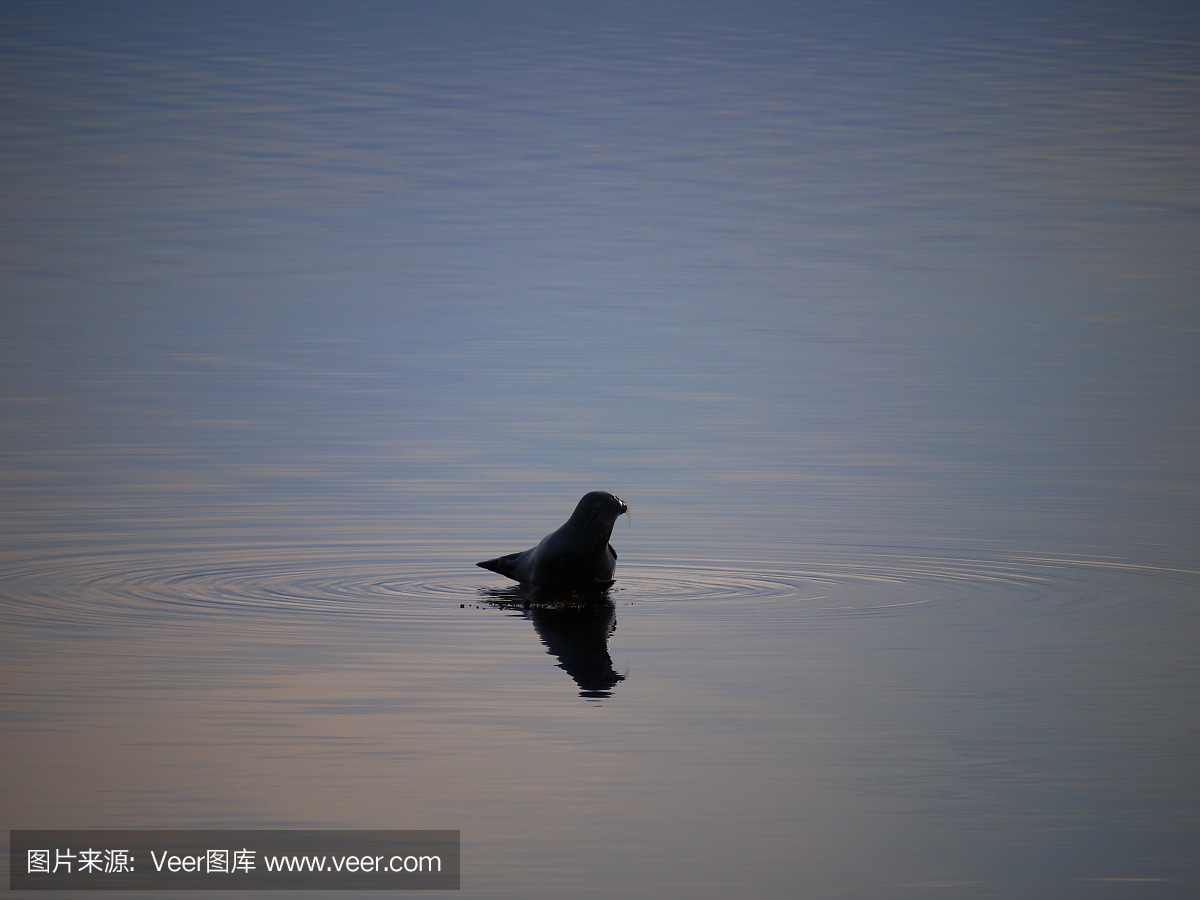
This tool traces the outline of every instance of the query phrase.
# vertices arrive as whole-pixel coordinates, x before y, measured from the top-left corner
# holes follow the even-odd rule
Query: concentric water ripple
[[[334,616],[340,621],[390,620],[432,611],[439,577],[451,577],[451,570],[426,563],[421,579],[397,577],[395,572],[412,566],[397,559],[397,552],[359,548],[244,549],[224,548],[178,552],[162,549],[134,554],[122,552],[54,555],[21,562],[8,560],[0,572],[0,601],[6,608],[6,618],[17,625],[54,629],[152,624],[184,620],[225,618],[243,623],[284,618],[305,621]]]
[[[1043,614],[1062,614],[1074,609],[1130,606],[1154,584],[1154,594],[1162,597],[1165,584],[1179,596],[1191,596],[1200,578],[1200,571],[1140,565],[1108,559],[972,551],[920,552],[899,549],[890,551],[824,547],[805,560],[664,557],[622,562],[611,595],[617,601],[631,603],[687,602],[724,605],[734,612],[751,606],[780,604],[808,613],[829,615],[893,613],[900,610],[995,599],[1025,604]]]
[[[286,621],[309,623],[334,617],[338,622],[372,624],[448,615],[462,603],[477,601],[480,590],[496,580],[472,567],[468,554],[399,552],[395,547],[350,545],[296,548],[232,547],[71,552],[24,556],[10,554],[0,561],[0,603],[10,627],[58,630],[175,623],[195,619],[227,622],[229,627],[265,626]],[[928,606],[990,602],[1020,603],[1036,614],[1059,614],[1078,608],[1115,607],[1136,602],[1153,580],[1155,596],[1194,594],[1199,577],[1196,571],[1139,566],[1108,559],[1084,559],[1032,554],[936,553],[841,548],[814,553],[804,561],[770,559],[730,560],[665,557],[623,562],[610,597],[621,604],[681,602],[718,605],[737,615],[767,605],[810,616],[899,615]]]

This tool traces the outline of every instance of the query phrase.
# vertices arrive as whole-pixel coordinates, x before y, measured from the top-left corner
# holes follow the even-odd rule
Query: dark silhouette
[[[617,556],[609,541],[616,518],[628,511],[628,505],[610,492],[594,491],[583,496],[567,522],[532,548],[481,562],[477,565],[529,586],[538,587],[593,589],[612,585]]]
[[[580,697],[601,698],[610,696],[613,688],[626,677],[614,670],[607,643],[616,628],[615,606],[605,590],[583,592],[579,591],[554,593],[522,587],[483,590],[484,602],[501,609],[517,611],[530,621],[547,651],[558,659],[560,667],[568,673],[580,688]]]

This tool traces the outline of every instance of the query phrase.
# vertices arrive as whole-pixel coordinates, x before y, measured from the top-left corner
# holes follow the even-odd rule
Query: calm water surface
[[[1192,897],[1200,888],[1200,521],[1200,310],[1200,72],[1195,12],[1121,3],[1081,12],[931,6],[912,20],[880,6],[701,5],[231,6],[221,15],[125,4],[55,8],[11,3],[0,27],[0,165],[6,192],[0,219],[0,747],[0,815],[6,828],[461,828],[465,896]],[[616,527],[617,582],[601,605],[533,607],[474,561],[532,545],[593,488],[616,491],[633,509]]]

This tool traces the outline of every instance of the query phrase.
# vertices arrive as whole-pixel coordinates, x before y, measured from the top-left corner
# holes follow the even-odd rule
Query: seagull
[[[610,492],[594,491],[584,494],[566,523],[545,537],[533,548],[477,563],[481,567],[532,587],[579,588],[603,588],[612,584],[617,555],[609,541],[616,518],[628,512],[627,504]]]

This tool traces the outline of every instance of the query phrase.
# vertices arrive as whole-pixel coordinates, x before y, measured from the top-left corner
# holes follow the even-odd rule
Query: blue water
[[[1093,8],[770,4],[239,4],[175,10],[155,4],[10,4],[0,26],[0,612],[1,824],[9,828],[461,828],[464,896],[1193,897],[1200,886],[1199,547],[1200,21],[1191,9],[1121,3]],[[529,607],[475,561],[533,545],[591,489],[613,490],[632,506],[612,536],[621,560],[607,606],[585,610]]]

